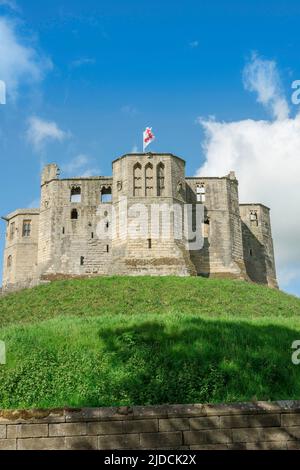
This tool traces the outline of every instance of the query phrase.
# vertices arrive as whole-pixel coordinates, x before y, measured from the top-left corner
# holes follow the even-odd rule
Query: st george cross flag
[[[146,148],[155,138],[154,134],[152,132],[152,128],[147,127],[143,134],[143,152],[144,152]]]

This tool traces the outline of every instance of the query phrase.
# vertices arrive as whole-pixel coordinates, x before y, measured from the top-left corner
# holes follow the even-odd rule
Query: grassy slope
[[[0,298],[0,339],[7,341],[8,364],[0,367],[0,407],[100,406],[138,404],[211,402],[259,399],[285,399],[300,398],[300,366],[294,366],[291,361],[291,343],[300,337],[300,299],[263,287],[239,281],[209,280],[198,278],[135,278],[117,277],[85,280],[62,281]]]

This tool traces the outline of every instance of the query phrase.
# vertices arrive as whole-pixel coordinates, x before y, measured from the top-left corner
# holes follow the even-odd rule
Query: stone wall
[[[65,449],[73,450],[86,449],[108,450],[113,449],[174,449],[178,450],[269,449],[300,449],[300,401],[286,401],[282,402],[262,402],[219,405],[170,405],[138,407],[71,409],[19,411],[0,411],[0,449],[12,450]]]

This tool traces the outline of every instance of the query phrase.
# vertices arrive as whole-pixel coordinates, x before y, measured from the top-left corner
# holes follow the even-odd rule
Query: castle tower
[[[190,259],[183,236],[183,212],[185,200],[185,161],[171,154],[149,154],[131,154],[122,156],[113,162],[113,178],[114,182],[113,197],[113,208],[116,215],[115,225],[116,232],[112,239],[112,245],[114,264],[116,271],[138,275],[142,274],[159,275],[173,274],[178,275],[196,275],[196,270]],[[177,238],[181,228],[181,238]],[[139,224],[135,223],[138,215]]]
[[[243,243],[244,257],[247,274],[252,281],[255,282],[270,285],[268,286],[278,288],[276,274],[274,252],[270,216],[270,209],[262,204],[240,204],[240,210],[242,225]]]

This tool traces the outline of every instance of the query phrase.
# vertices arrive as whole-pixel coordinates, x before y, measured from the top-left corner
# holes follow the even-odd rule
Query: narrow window
[[[163,163],[159,163],[157,167],[157,194],[158,196],[162,196],[164,195],[165,187],[165,168]]]
[[[77,209],[73,209],[71,212],[71,219],[73,220],[77,220],[78,218],[78,213]]]
[[[251,225],[258,226],[258,216],[257,211],[251,211],[250,214],[250,219]]]
[[[202,184],[197,185],[196,191],[197,197],[197,202],[199,202],[204,203],[206,200],[206,192],[204,183],[200,183]]]
[[[252,257],[253,255],[253,251],[251,248],[249,251],[250,256]]]
[[[203,224],[203,238],[209,238],[210,232],[210,222],[209,218],[206,217]]]
[[[15,222],[12,222],[10,225],[10,239],[12,240],[14,238],[15,230]]]
[[[148,196],[152,196],[153,194],[153,165],[150,163],[148,163],[145,168],[145,195]]]
[[[65,227],[63,227],[62,230],[62,234],[65,234]]]
[[[102,188],[101,193],[101,203],[111,203],[112,201],[112,192],[111,187],[107,188]]]
[[[92,240],[94,237],[94,233],[92,231],[91,236]]]
[[[23,229],[22,233],[23,237],[30,237],[31,233],[31,221],[29,220],[24,220],[23,223]]]
[[[82,255],[80,258],[80,265],[83,266],[84,266],[84,263],[85,259]]]
[[[142,168],[140,163],[136,163],[134,166],[133,172],[134,182],[134,196],[142,196]]]
[[[106,248],[106,252],[109,253],[110,249],[109,245],[107,245]]]
[[[81,201],[81,188],[79,187],[72,187],[71,192],[71,203],[80,203]]]
[[[10,268],[12,265],[12,257],[10,254],[7,259],[7,268]]]
[[[148,249],[151,249],[152,247],[152,239],[148,239]]]

